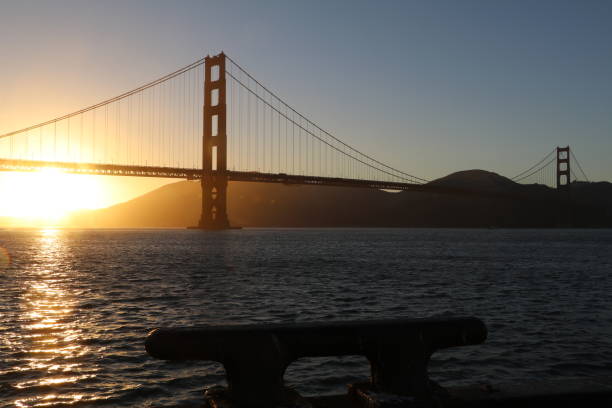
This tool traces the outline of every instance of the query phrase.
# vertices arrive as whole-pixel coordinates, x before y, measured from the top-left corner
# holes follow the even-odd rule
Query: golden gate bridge
[[[199,179],[202,185],[202,212],[198,229],[229,229],[226,200],[228,181],[237,181],[360,187],[364,188],[486,195],[493,193],[430,185],[428,180],[410,174],[384,163],[348,144],[322,128],[282,100],[228,56],[223,53],[201,59],[172,73],[115,97],[66,115],[0,135],[0,171],[35,171],[45,168],[57,168],[66,172],[101,175]],[[555,187],[561,191],[568,191],[572,180],[578,180],[574,168],[580,169],[582,179],[588,179],[569,147],[555,149],[541,160],[511,179],[523,183],[534,182]]]

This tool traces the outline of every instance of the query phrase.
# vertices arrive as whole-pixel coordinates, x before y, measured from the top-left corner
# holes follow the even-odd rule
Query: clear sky
[[[612,181],[612,2],[606,1],[257,1],[20,1],[1,0],[0,9],[0,133],[58,116],[123,92],[203,57],[224,50],[265,84],[320,125],[357,148],[410,173],[430,179],[459,170],[481,168],[512,176],[534,163],[555,147],[570,144],[591,179]],[[158,182],[143,180],[136,183],[121,181],[140,193]]]

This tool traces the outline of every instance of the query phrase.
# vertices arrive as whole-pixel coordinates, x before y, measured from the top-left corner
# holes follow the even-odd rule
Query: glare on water
[[[65,283],[75,271],[67,270],[64,264],[67,250],[59,236],[62,232],[58,230],[49,229],[40,231],[37,250],[33,255],[36,267],[31,270],[30,277],[24,284],[20,305],[22,310],[21,335],[14,340],[13,348],[17,348],[24,357],[19,365],[13,368],[26,374],[20,382],[14,384],[14,388],[38,390],[29,396],[15,400],[14,404],[19,407],[51,405],[59,403],[65,404],[83,400],[83,394],[66,387],[85,379],[95,377],[96,367],[84,367],[78,358],[92,352],[88,347],[81,345],[78,341],[85,327],[79,324],[72,313],[77,300]]]

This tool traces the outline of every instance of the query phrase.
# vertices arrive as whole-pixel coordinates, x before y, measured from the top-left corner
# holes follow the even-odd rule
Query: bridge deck
[[[516,194],[511,194],[487,191],[478,191],[425,184],[419,184],[374,180],[367,180],[312,176],[277,173],[226,171],[229,181],[277,183],[291,185],[309,185],[363,188],[438,193],[447,194],[472,195],[485,197],[510,199],[523,198]],[[90,163],[62,162],[26,160],[0,159],[0,171],[31,172],[49,168],[59,169],[66,173],[96,175],[171,178],[193,180],[202,179],[203,169],[189,168],[139,166]]]
[[[191,168],[159,167],[88,163],[0,159],[0,171],[7,171],[30,172],[48,168],[59,169],[67,173],[80,174],[120,176],[173,178],[193,180],[202,178],[203,169]],[[237,171],[226,171],[230,181],[259,182],[306,185],[343,186],[379,189],[400,190],[420,190],[424,186],[416,184],[373,180],[364,180],[341,178],[295,175],[280,173],[245,172]]]

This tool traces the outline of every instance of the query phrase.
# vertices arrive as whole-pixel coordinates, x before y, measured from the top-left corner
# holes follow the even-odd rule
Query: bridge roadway
[[[415,184],[411,183],[312,176],[294,175],[279,173],[271,173],[236,171],[226,171],[229,181],[280,183],[290,185],[313,185],[363,188],[451,194],[484,196],[492,198],[519,198],[514,194],[478,191],[440,186],[428,184]],[[189,168],[139,166],[92,163],[63,162],[10,159],[0,159],[0,171],[32,172],[50,168],[58,169],[67,173],[78,174],[143,177],[171,178],[193,180],[202,179],[203,169]]]

